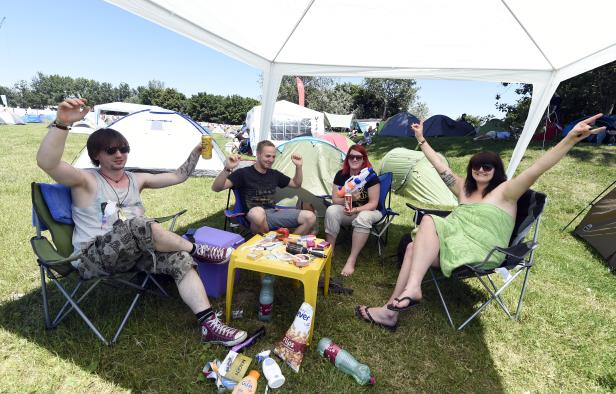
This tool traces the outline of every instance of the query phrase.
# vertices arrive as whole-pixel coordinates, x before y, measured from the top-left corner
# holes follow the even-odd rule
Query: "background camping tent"
[[[329,142],[335,146],[344,153],[348,152],[349,147],[355,144],[350,138],[343,134],[335,133],[328,133],[318,136],[318,137]]]
[[[3,124],[13,125],[17,124],[18,125],[22,125],[26,123],[19,117],[12,112],[8,110],[4,109],[5,110],[0,110],[0,125]]]
[[[395,148],[386,154],[381,161],[380,173],[389,172],[393,173],[392,191],[397,194],[407,197],[408,201],[418,207],[423,208],[445,210],[452,210],[458,203],[456,197],[446,186],[435,169],[421,151],[415,151],[403,148]],[[447,161],[445,157],[441,155],[442,159]]]
[[[414,133],[410,129],[410,125],[414,123],[419,123],[419,119],[415,116],[405,111],[397,114],[389,118],[386,122],[379,133],[379,136],[406,137],[414,137]]]
[[[424,123],[424,137],[443,136],[465,136],[474,133],[475,129],[470,123],[463,121],[456,121],[444,115],[434,115],[426,120]]]
[[[266,138],[275,142],[286,141],[298,136],[325,134],[324,115],[322,112],[315,111],[284,100],[280,100],[276,104],[271,126]],[[253,152],[256,152],[256,145],[259,141],[261,114],[262,106],[254,106],[247,114],[245,123],[250,130],[250,135]]]
[[[102,118],[106,115],[120,117],[140,111],[146,110],[159,111],[170,111],[168,110],[157,106],[120,102],[109,103],[101,104],[94,106],[93,111],[95,115],[91,120],[99,127],[103,127],[106,125]]]
[[[324,217],[326,208],[320,196],[330,195],[332,190],[334,175],[341,169],[346,153],[337,148],[332,144],[324,140],[313,137],[298,137],[277,146],[278,154],[272,168],[277,169],[291,178],[295,173],[295,166],[292,162],[291,157],[295,152],[301,154],[303,159],[303,176],[302,187],[298,189],[286,188],[277,190],[275,198],[280,205],[295,205],[299,200],[311,203],[317,210],[318,217]]]
[[[150,172],[174,171],[184,163],[191,152],[201,140],[201,134],[210,134],[189,117],[173,111],[155,111],[145,110],[125,116],[109,126],[122,133],[128,141],[131,148],[126,166],[127,169]],[[193,175],[206,176],[216,176],[223,168],[225,156],[213,139],[213,151],[212,158],[208,160],[200,158]],[[89,168],[93,167],[85,147],[74,164],[78,168]]]
[[[352,123],[354,115],[352,114],[347,115],[333,114],[328,113],[324,112],[326,124],[331,128],[336,128],[349,129]]]
[[[589,243],[606,261],[613,270],[616,270],[616,186],[613,189],[597,202],[591,206],[591,208],[585,217],[575,229],[574,233]]]
[[[616,128],[616,115],[611,115],[609,116],[605,115],[600,118],[595,122],[595,126],[598,127],[605,126],[606,130],[597,134],[592,134],[588,137],[582,141],[600,144],[609,141],[608,132],[613,133]],[[587,118],[588,117],[584,117],[573,121],[566,124],[562,132],[563,137],[567,135],[578,122]]]
[[[357,129],[363,133],[367,132],[371,125],[373,130],[377,130],[377,126],[380,122],[381,121],[378,119],[360,119],[355,121],[354,120],[352,127]]]

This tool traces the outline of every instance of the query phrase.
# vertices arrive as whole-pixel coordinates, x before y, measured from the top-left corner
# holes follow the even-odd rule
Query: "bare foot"
[[[396,325],[398,318],[398,312],[391,311],[384,307],[368,307],[364,305],[360,305],[358,310],[364,320],[371,322],[371,321],[391,327]]]
[[[350,276],[354,273],[355,263],[353,263],[347,262],[343,268],[341,272],[341,275],[345,277],[349,277]]]

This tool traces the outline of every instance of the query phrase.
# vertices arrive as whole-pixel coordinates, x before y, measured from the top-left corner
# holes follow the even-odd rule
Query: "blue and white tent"
[[[108,126],[122,133],[128,141],[131,149],[126,166],[127,169],[145,172],[161,172],[174,171],[184,163],[192,150],[200,143],[202,134],[211,134],[207,130],[186,115],[172,111],[161,111],[145,110],[125,116]],[[212,139],[213,149],[212,158],[207,160],[200,158],[193,175],[202,176],[215,176],[223,169],[225,157],[218,145]],[[78,168],[93,168],[85,146],[74,164]]]

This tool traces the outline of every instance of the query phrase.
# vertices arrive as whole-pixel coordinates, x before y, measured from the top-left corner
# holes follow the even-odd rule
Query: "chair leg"
[[[453,321],[447,306],[436,277],[432,268],[429,269],[432,278],[432,282],[433,282],[435,286],[443,307],[447,316],[448,320],[449,323],[452,328],[455,328]]]
[[[142,293],[141,291],[138,291],[133,299],[133,300],[123,319],[118,328],[111,342],[111,345],[115,344],[119,336],[123,330],[128,320]],[[141,288],[145,288],[145,287],[150,279],[150,274],[146,274],[146,276],[141,284]]]
[[[495,295],[494,297],[497,302],[501,308],[507,315],[510,319],[514,319],[513,318],[508,309],[504,301],[501,297],[500,295]],[[486,276],[492,288],[489,291],[491,295],[496,293],[498,292],[498,288],[491,278],[490,275]],[[484,287],[487,287],[485,283],[480,277],[477,278],[483,283]]]
[[[105,345],[109,345],[108,341],[104,337],[85,314],[74,300],[70,297],[68,293],[60,284],[56,279],[52,279],[53,283],[55,284],[58,289],[64,296],[71,305],[72,307],[67,313],[74,309],[80,316],[85,322],[88,326],[95,334]],[[66,317],[66,314],[62,315]],[[93,288],[91,287],[88,291]]]
[[[49,307],[47,290],[46,283],[46,270],[41,263],[39,264],[41,280],[41,292],[43,304],[43,311],[45,322],[46,329],[52,329],[51,319],[49,313]]]
[[[68,300],[67,301],[60,310],[57,315],[55,321],[54,319],[53,326],[56,327],[73,309],[72,305],[66,312],[63,312],[65,308],[72,304]],[[74,302],[79,305],[100,282],[100,280],[96,280],[86,291],[79,299]],[[84,281],[80,280],[70,295],[72,300]],[[56,286],[60,286],[59,282],[55,281]]]
[[[524,297],[526,292],[528,280],[530,272],[530,267],[525,267],[524,270],[526,271],[525,274],[522,287],[515,314],[514,316],[515,320],[519,320],[519,318]]]

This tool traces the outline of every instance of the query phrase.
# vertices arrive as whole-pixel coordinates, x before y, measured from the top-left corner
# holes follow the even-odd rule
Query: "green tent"
[[[437,172],[421,151],[415,151],[403,148],[395,148],[386,154],[381,162],[380,173],[389,172],[393,172],[393,177],[392,190],[397,194],[406,197],[411,204],[423,208],[445,210],[452,210],[458,203],[456,197],[447,187],[441,179]],[[447,161],[445,157],[441,155],[442,158]]]
[[[295,173],[295,166],[290,158],[295,153],[300,153],[303,159],[303,176],[302,187],[298,189],[286,188],[277,190],[275,197],[278,204],[285,206],[295,205],[300,201],[311,204],[316,208],[318,217],[324,217],[326,208],[320,196],[327,196],[331,194],[334,176],[341,168],[346,153],[327,141],[314,137],[298,137],[277,146],[277,155],[273,168],[292,178]]]

